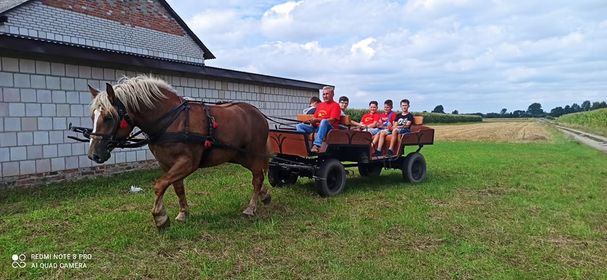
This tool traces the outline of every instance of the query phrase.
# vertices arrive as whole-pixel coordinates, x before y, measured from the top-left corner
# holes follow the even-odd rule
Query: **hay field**
[[[435,140],[460,141],[490,141],[512,143],[547,142],[552,142],[552,135],[545,125],[536,121],[506,121],[502,122],[487,122],[470,124],[440,125],[430,126],[435,129]]]

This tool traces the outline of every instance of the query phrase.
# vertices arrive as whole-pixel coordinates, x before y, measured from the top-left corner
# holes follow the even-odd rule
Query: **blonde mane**
[[[132,78],[122,77],[113,88],[117,98],[129,109],[134,112],[140,112],[143,108],[152,109],[156,108],[156,103],[160,100],[169,98],[159,89],[162,89],[168,90],[174,93],[175,91],[171,86],[164,81],[147,75],[140,75]],[[97,93],[99,94],[92,101],[90,107],[91,114],[97,109],[105,110],[109,112],[113,115],[117,115],[116,110],[109,100],[106,91]]]

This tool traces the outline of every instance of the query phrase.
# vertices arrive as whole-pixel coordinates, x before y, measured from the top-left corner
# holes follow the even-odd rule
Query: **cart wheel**
[[[402,170],[402,174],[404,179],[409,182],[414,183],[420,183],[425,179],[426,175],[426,163],[424,157],[420,153],[414,152],[405,157],[403,161]]]
[[[382,170],[383,166],[379,164],[359,164],[358,166],[358,170],[361,176],[366,177],[368,176],[375,177],[380,175]]]
[[[320,195],[325,197],[330,196],[334,196],[340,193],[344,190],[346,181],[346,175],[345,170],[342,164],[338,160],[334,159],[327,159],[321,166],[317,173],[316,186],[318,191]]]
[[[286,171],[281,171],[280,168],[272,167],[270,167],[268,171],[268,180],[271,186],[279,188],[287,185],[291,185],[297,182],[298,176],[297,174],[293,174]]]

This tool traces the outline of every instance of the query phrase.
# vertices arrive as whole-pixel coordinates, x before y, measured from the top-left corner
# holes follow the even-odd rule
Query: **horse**
[[[210,105],[202,102],[189,101],[177,95],[175,90],[164,81],[150,76],[141,75],[134,77],[122,77],[115,86],[106,82],[106,90],[102,92],[88,85],[93,98],[90,107],[91,118],[93,122],[88,158],[100,164],[108,160],[117,142],[126,140],[136,127],[146,134],[149,142],[148,146],[164,173],[154,184],[155,198],[152,214],[156,227],[161,231],[171,225],[163,204],[163,195],[171,184],[179,200],[179,214],[175,217],[175,221],[185,221],[189,214],[185,191],[184,179],[199,168],[211,167],[227,162],[238,163],[252,172],[253,193],[247,207],[242,213],[247,216],[254,216],[259,198],[265,204],[270,203],[271,197],[268,191],[263,185],[264,177],[268,169],[269,151],[267,147],[268,125],[266,118],[257,108],[249,104],[240,102]]]

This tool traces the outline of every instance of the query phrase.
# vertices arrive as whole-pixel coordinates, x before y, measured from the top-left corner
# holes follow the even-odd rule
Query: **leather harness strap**
[[[209,110],[204,102],[193,102],[185,99],[182,103],[160,118],[158,125],[157,124],[158,129],[154,130],[142,128],[142,129],[149,139],[149,143],[176,143],[180,142],[193,143],[204,143],[207,141],[216,142],[213,131],[214,117],[211,116]],[[190,103],[202,106],[207,117],[208,135],[203,135],[199,133],[194,133],[190,131]],[[185,110],[184,131],[180,132],[165,132],[177,119]]]

